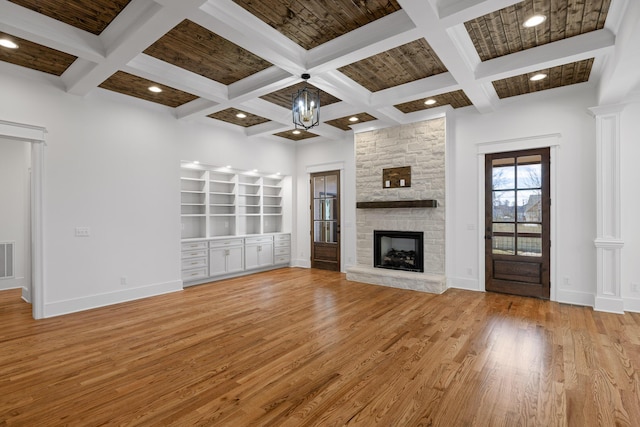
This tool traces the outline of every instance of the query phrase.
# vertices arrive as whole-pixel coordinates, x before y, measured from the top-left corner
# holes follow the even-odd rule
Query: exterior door
[[[549,224],[550,220],[549,171],[549,148],[493,154],[485,156],[485,289],[491,291],[550,299],[550,235]]]
[[[312,198],[311,207],[311,267],[321,269],[336,271],[340,271],[340,221],[339,217],[340,209],[340,171],[331,171],[311,174],[311,192]]]

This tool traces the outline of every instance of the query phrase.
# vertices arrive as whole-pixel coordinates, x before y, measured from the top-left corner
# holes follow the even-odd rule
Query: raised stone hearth
[[[367,283],[431,293],[441,293],[446,290],[445,261],[445,118],[356,134],[356,197],[359,207],[356,212],[357,264],[347,270],[347,279]],[[374,230],[416,231],[424,233],[423,249],[424,259],[424,272],[405,271],[374,267]],[[384,168],[404,167],[411,166],[411,187],[399,188],[382,188],[382,172]],[[380,204],[370,202],[422,201],[435,201],[424,207],[377,208]]]

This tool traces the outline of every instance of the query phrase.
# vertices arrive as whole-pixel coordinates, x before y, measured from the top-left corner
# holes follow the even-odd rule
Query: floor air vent
[[[0,279],[14,278],[14,248],[15,244],[12,242],[0,242]]]

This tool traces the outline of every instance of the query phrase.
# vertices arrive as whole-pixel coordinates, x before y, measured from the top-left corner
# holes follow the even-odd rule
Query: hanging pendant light
[[[310,75],[305,73],[301,76],[305,82],[305,86],[296,93],[292,94],[292,104],[293,122],[296,129],[303,128],[306,130],[319,125],[320,95],[320,90],[311,88],[306,85],[306,81],[310,78]]]

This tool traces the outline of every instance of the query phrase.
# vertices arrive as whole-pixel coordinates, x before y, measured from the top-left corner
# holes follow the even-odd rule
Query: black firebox
[[[419,272],[424,272],[423,253],[423,232],[399,231],[374,230],[374,267]]]

